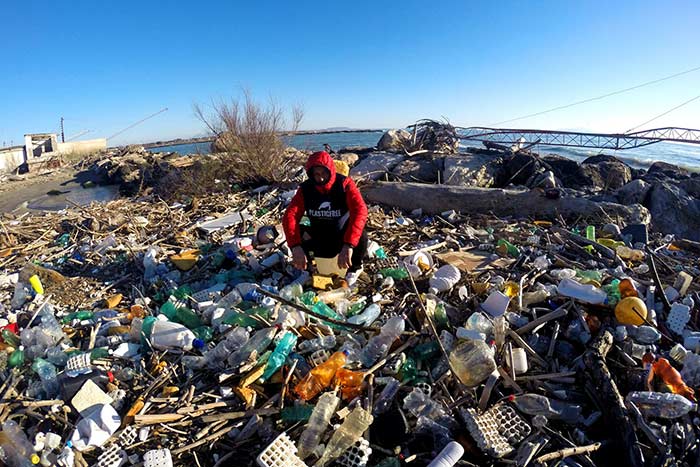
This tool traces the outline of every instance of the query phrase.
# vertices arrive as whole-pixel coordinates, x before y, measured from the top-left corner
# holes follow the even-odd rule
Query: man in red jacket
[[[304,270],[307,268],[307,256],[312,251],[316,257],[332,258],[337,255],[339,268],[348,269],[347,280],[350,286],[354,285],[361,270],[362,260],[367,250],[367,237],[364,231],[367,218],[367,208],[355,183],[349,178],[337,173],[331,156],[327,152],[322,151],[311,154],[305,166],[308,179],[302,183],[293,198],[283,217],[283,225],[289,247],[291,248],[294,267]],[[300,221],[305,212],[310,221],[310,227],[300,225]]]

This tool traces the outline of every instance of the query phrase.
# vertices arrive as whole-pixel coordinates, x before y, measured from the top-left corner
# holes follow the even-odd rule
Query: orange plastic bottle
[[[130,321],[134,319],[135,318],[144,318],[145,316],[145,310],[143,306],[137,304],[131,306],[129,311],[126,315],[127,319]]]
[[[325,362],[315,367],[295,386],[294,390],[295,394],[305,401],[313,398],[324,389],[330,385],[337,371],[345,364],[347,356],[346,352],[336,352]]]
[[[637,297],[639,296],[638,292],[631,279],[625,278],[620,281],[618,285],[618,290],[619,288],[621,298],[632,297]]]
[[[335,384],[341,386],[341,395],[344,400],[349,400],[361,394],[362,390],[362,384],[366,373],[362,371],[354,371],[341,368],[336,372],[335,379]]]
[[[651,364],[651,369],[649,373],[648,382],[650,383],[655,375],[661,378],[673,393],[681,395],[685,397],[691,401],[695,402],[694,390],[686,385],[678,371],[664,358],[659,358],[653,361],[655,357],[651,354],[646,354],[643,358],[643,363]]]

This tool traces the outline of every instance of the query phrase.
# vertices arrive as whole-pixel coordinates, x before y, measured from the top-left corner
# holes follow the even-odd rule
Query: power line
[[[107,138],[108,140],[113,138],[138,125],[155,116],[168,110],[168,108],[166,107],[153,114],[146,117],[130,125],[116,133],[112,135]]]
[[[700,95],[697,96],[686,101],[672,108],[671,109],[660,114],[641,124],[627,130],[625,133],[629,133],[636,129],[646,125],[651,122],[668,114],[694,101],[700,98]]]
[[[699,70],[700,70],[700,66],[687,70],[637,85],[602,95],[578,101],[546,110],[491,124],[486,125],[489,126],[495,126],[541,115],[559,110],[594,101],[620,94],[643,87],[661,82]]]

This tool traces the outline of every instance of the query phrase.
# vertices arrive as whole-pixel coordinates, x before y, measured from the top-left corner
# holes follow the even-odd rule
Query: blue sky
[[[460,126],[486,125],[606,93],[700,66],[700,1],[549,1],[487,2],[465,1],[376,1],[214,2],[55,1],[5,2],[1,8],[4,21],[0,51],[0,144],[18,143],[26,132],[56,131],[63,115],[68,137],[89,129],[85,137],[107,137],[166,106],[169,110],[109,141],[110,145],[202,135],[204,128],[192,112],[192,104],[240,96],[240,90],[247,87],[260,101],[272,96],[283,106],[301,103],[305,110],[304,129],[342,126],[364,128],[402,127],[422,118],[446,118]],[[511,127],[624,131],[700,94],[700,70],[686,75],[596,102],[507,124]],[[700,104],[698,100],[648,125],[700,127]]]

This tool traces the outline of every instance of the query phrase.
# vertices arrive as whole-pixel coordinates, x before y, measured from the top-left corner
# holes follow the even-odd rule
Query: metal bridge
[[[504,129],[480,127],[471,127],[467,128],[457,128],[457,135],[462,142],[473,141],[480,141],[488,143],[528,146],[537,144],[544,145],[622,150],[641,147],[661,142],[672,142],[700,144],[700,130],[683,128],[667,127],[621,134],[588,133],[561,131],[518,129]]]

